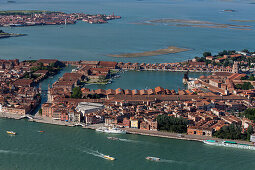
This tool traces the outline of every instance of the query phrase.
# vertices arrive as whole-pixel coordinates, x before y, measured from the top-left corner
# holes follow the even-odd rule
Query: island
[[[169,46],[169,47],[165,49],[161,49],[152,51],[148,51],[139,53],[131,53],[117,54],[109,55],[107,56],[116,57],[136,57],[153,56],[162,55],[166,54],[177,53],[182,52],[190,50],[188,49],[180,48],[172,46]]]
[[[15,60],[0,60],[1,84],[0,92],[1,96],[0,109],[0,117],[20,119],[27,118],[31,121],[68,126],[80,126],[95,129],[102,126],[119,127],[130,133],[180,139],[202,141],[206,143],[226,139],[251,144],[250,140],[254,142],[255,114],[255,87],[254,67],[255,53],[245,49],[241,51],[225,50],[213,56],[210,52],[204,52],[202,57],[196,57],[188,61],[173,63],[128,63],[109,61],[61,61],[54,59],[27,60],[23,61]],[[90,89],[83,85],[92,80],[112,79],[112,74],[120,74],[124,71],[177,71],[184,72],[183,83],[187,84],[187,89],[168,89],[160,86],[160,81],[158,87],[147,89],[124,89],[120,87],[116,89]],[[47,89],[42,89],[38,84],[49,76],[53,76],[68,65],[75,67],[71,72],[66,72]],[[189,78],[188,72],[207,72],[207,75],[194,78]],[[246,145],[242,147],[237,148],[255,149],[253,145]]]
[[[37,10],[9,10],[7,11],[0,11],[0,26],[3,27],[7,27],[12,26],[10,27],[25,26],[47,25],[55,25],[74,24],[80,20],[92,24],[97,24],[108,23],[109,20],[118,19],[122,18],[119,16],[115,16],[114,13],[111,15],[99,14],[95,14],[73,13],[69,14],[62,12],[49,11]]]
[[[5,38],[14,37],[24,36],[27,34],[21,34],[7,33],[3,32],[5,31],[0,30],[0,40],[1,38]]]
[[[251,30],[252,26],[250,25],[245,25],[227,24],[218,23],[207,21],[193,20],[183,19],[179,19],[165,18],[163,19],[159,19],[144,21],[137,23],[133,23],[135,24],[152,25],[163,25],[168,26],[185,27],[191,27],[208,28],[220,28],[229,29],[246,30]]]

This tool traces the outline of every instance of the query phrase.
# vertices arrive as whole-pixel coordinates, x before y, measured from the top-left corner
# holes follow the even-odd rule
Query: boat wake
[[[134,143],[138,143],[142,141],[139,141],[127,139],[119,138],[119,141],[127,142]]]
[[[10,150],[0,150],[0,153],[6,154],[11,153],[15,153],[13,154],[18,153]]]
[[[5,150],[0,150],[0,153],[11,153],[13,151]]]
[[[105,156],[108,156],[104,154],[99,152],[100,151],[96,151],[91,149],[87,149],[82,151],[84,152],[91,155],[105,159],[106,159]]]
[[[186,164],[184,162],[172,160],[162,159],[161,158],[159,162],[166,163],[171,163],[182,164]]]

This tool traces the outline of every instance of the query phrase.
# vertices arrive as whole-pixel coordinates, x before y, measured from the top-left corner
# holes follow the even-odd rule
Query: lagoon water
[[[119,88],[126,89],[132,89],[130,90],[136,89],[140,90],[143,89],[147,89],[154,88],[158,86],[160,86],[164,88],[178,90],[178,88],[183,89],[187,88],[182,82],[182,81],[184,74],[183,72],[177,72],[145,71],[129,71],[127,72],[121,73],[119,78],[113,79],[112,83],[111,84],[103,85],[85,85],[85,87],[92,89],[115,89]],[[209,75],[206,73],[189,73],[189,77],[193,78],[202,76],[203,75]]]
[[[29,122],[26,120],[16,120],[0,119],[0,169],[7,170],[11,169],[40,170],[59,169],[63,170],[78,169],[132,169],[137,170],[148,169],[188,169],[192,170],[217,169],[228,169],[232,170],[237,169],[254,169],[255,164],[254,151],[213,146],[209,146],[200,142],[195,142],[162,138],[136,135],[112,135],[95,132],[94,130],[83,129],[79,127],[67,127]],[[159,157],[163,160],[159,162],[153,162],[145,160],[145,156],[154,156]],[[103,159],[103,155],[109,155],[115,157],[116,161],[111,161]],[[5,133],[6,130],[12,130],[17,132],[17,136],[10,136]],[[106,139],[109,135],[121,138],[121,141],[114,141]],[[37,133],[42,129],[46,133]]]
[[[157,62],[172,62],[181,61],[192,58],[195,56],[201,56],[204,51],[209,51],[216,53],[224,49],[233,49],[240,50],[247,48],[254,51],[255,38],[255,22],[246,22],[242,23],[231,21],[240,19],[247,20],[254,20],[255,11],[254,10],[255,5],[246,0],[239,1],[235,0],[231,1],[209,0],[108,0],[16,0],[16,3],[6,3],[6,0],[0,0],[0,10],[21,9],[32,9],[71,12],[99,13],[110,14],[114,13],[123,17],[121,20],[112,20],[108,24],[96,25],[80,22],[74,25],[60,26],[47,26],[4,28],[2,29],[7,32],[22,33],[28,34],[28,36],[4,39],[0,40],[0,56],[11,58],[27,59],[29,56],[33,59],[44,58],[57,58],[63,60],[107,60],[154,63]],[[223,24],[250,25],[252,30],[238,30],[222,28],[209,28],[179,27],[167,26],[163,24],[157,25],[140,25],[134,24],[153,19],[163,19],[161,18],[182,19],[207,21]],[[130,52],[140,52],[159,49],[168,47],[166,46],[175,46],[192,50],[176,54],[135,58],[117,58],[107,57],[107,54],[116,54]],[[237,12],[221,12],[225,9],[232,9]]]
[[[230,20],[237,19],[254,20],[255,13],[253,1],[244,0],[240,1],[200,0],[81,0],[70,1],[66,0],[16,0],[16,3],[8,3],[4,0],[0,0],[0,10],[17,9],[30,9],[53,10],[68,12],[103,13],[109,14],[114,13],[123,17],[121,20],[114,20],[102,25],[91,25],[80,21],[74,25],[60,26],[48,26],[0,28],[7,32],[20,33],[25,33],[29,36],[4,39],[0,39],[0,55],[2,59],[11,58],[19,58],[20,60],[46,58],[57,58],[61,60],[104,60],[154,63],[159,62],[174,62],[181,61],[202,55],[203,51],[210,51],[214,53],[224,49],[233,49],[240,50],[246,48],[254,50],[255,22],[236,23]],[[111,141],[107,139],[108,134],[103,134],[90,130],[35,123],[24,120],[16,120],[0,119],[0,169],[123,169],[233,169],[254,169],[255,165],[254,151],[211,146],[198,142],[185,141],[135,135],[115,135],[125,140],[119,141]],[[127,72],[122,74],[120,78],[115,79],[113,83],[105,86],[91,85],[90,88],[114,88],[134,89],[153,88],[160,85],[165,88],[173,89],[184,88],[181,82],[184,73],[154,72]],[[133,23],[162,18],[185,19],[207,21],[225,24],[252,25],[252,30],[239,30],[216,28],[172,27],[163,24],[157,25],[138,25]],[[116,54],[126,52],[139,52],[168,47],[173,46],[192,49],[190,51],[174,54],[136,58],[117,58],[107,57],[107,54]],[[163,162],[150,162],[145,160],[145,156],[154,156],[162,158]],[[57,79],[56,77],[43,81],[42,88],[47,90],[47,85],[52,83]],[[102,159],[103,154],[111,155],[117,159],[113,162]],[[10,136],[5,133],[6,129],[18,132],[18,136]],[[237,12],[220,12],[225,9],[233,9]],[[191,76],[196,77],[202,74],[191,73]],[[39,134],[38,130],[43,130],[47,133]],[[67,68],[64,72],[71,69]]]

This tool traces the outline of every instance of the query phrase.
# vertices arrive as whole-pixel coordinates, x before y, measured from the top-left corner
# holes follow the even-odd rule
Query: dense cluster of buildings
[[[253,87],[255,82],[246,78],[247,74],[242,72],[240,65],[244,66],[246,64],[235,61],[231,67],[220,70],[218,65],[216,70],[211,70],[210,65],[199,62],[198,64],[194,61],[170,64],[152,64],[126,63],[106,61],[66,61],[61,63],[79,66],[70,73],[66,73],[50,87],[48,87],[48,101],[42,105],[40,113],[42,117],[66,122],[92,124],[103,123],[107,126],[114,126],[150,130],[158,130],[159,126],[157,120],[157,116],[163,114],[174,117],[182,117],[188,121],[187,133],[193,135],[212,136],[213,132],[217,131],[224,126],[235,123],[241,126],[244,131],[250,126],[255,127],[254,122],[244,117],[240,117],[238,113],[242,112],[248,108],[254,108],[255,89],[251,88],[247,90],[237,88],[237,85],[248,83]],[[0,61],[1,83],[1,111],[17,114],[26,114],[39,104],[40,96],[40,90],[34,86],[39,78],[48,74],[48,70],[41,70],[38,68],[44,68],[53,67],[60,61],[56,60],[41,59],[37,61],[33,61],[4,60]],[[81,86],[86,82],[103,79],[111,78],[112,74],[124,70],[159,70],[174,71],[178,70],[183,71],[188,70],[210,72],[215,72],[211,75],[190,79],[186,73],[184,77],[184,82],[188,84],[188,89],[180,89],[176,90],[168,89],[159,86],[153,89],[98,89],[94,90]],[[74,93],[80,94],[74,97]],[[21,108],[25,111],[17,110]],[[234,55],[238,57],[239,53]]]
[[[57,60],[46,60],[42,59],[35,61],[23,61],[21,62],[17,59],[13,60],[0,60],[0,81],[1,85],[0,90],[0,112],[12,114],[25,115],[29,113],[35,109],[40,103],[41,97],[41,90],[38,86],[38,83],[45,78],[50,74],[49,68],[54,69],[55,64],[57,64],[60,62]],[[41,67],[44,70],[40,70]]]
[[[184,71],[195,72],[221,72],[234,73],[238,73],[241,71],[250,72],[248,71],[253,72],[254,71],[253,67],[252,67],[255,63],[251,63],[246,61],[241,61],[241,60],[244,56],[247,60],[248,59],[253,57],[253,53],[252,56],[242,52],[235,52],[237,53],[231,55],[217,56],[219,57],[213,56],[209,56],[205,57],[205,61],[198,61],[197,58],[183,62],[171,63],[136,63],[126,62],[128,63],[118,62],[115,66],[115,63],[111,69],[129,70],[142,71],[179,71],[186,72]],[[85,65],[93,65],[94,67],[98,66],[99,61],[67,61],[64,63],[75,65],[81,67]],[[222,65],[222,62],[226,60],[230,60],[234,63],[230,66],[226,66]]]
[[[215,73],[211,74],[213,75],[205,76],[200,76],[199,78],[191,79],[192,80],[188,82],[188,88],[191,89],[203,88],[211,91],[215,93],[215,94],[224,95],[228,95],[232,94],[249,98],[254,97],[254,89],[246,89],[248,90],[237,89],[236,86],[237,85],[243,84],[248,82],[249,83],[253,86],[255,85],[255,81],[245,80],[241,80],[243,79],[241,78],[246,76],[246,74],[233,73],[229,74],[230,73],[224,73],[219,72]]]
[[[120,19],[121,17],[120,16],[110,15],[105,15],[99,14],[93,15],[81,13],[75,13],[69,14],[61,12],[35,12],[31,11],[30,13],[22,13],[22,12],[15,14],[10,13],[9,15],[7,14],[1,15],[0,13],[0,26],[24,26],[45,25],[56,25],[71,24],[75,24],[77,20],[81,20],[92,24],[105,23],[109,20],[116,19]]]
[[[40,96],[39,89],[33,86],[34,85],[34,81],[33,79],[23,78],[30,70],[31,67],[33,67],[31,63],[25,62],[20,62],[16,59],[17,60],[0,60],[0,81],[1,85],[0,90],[0,112],[24,115],[28,113],[32,110],[38,105],[40,100]]]
[[[82,95],[82,99],[74,99],[68,98],[72,93],[70,90],[76,84],[69,85],[69,91],[62,88],[57,95],[55,86],[50,90],[49,101],[57,103],[67,103],[77,101],[76,106],[80,102],[98,102],[104,104],[104,108],[88,114],[90,119],[86,118],[86,113],[82,122],[91,123],[105,122],[105,125],[125,127],[152,130],[156,130],[158,127],[156,119],[158,115],[165,114],[176,117],[183,117],[189,121],[187,134],[212,136],[213,131],[217,131],[222,127],[229,124],[236,123],[240,125],[245,129],[249,126],[254,126],[253,122],[245,118],[238,117],[237,112],[241,112],[248,108],[254,107],[254,103],[250,100],[254,97],[255,91],[254,89],[247,90],[237,89],[235,85],[249,82],[254,85],[253,81],[241,79],[247,75],[241,72],[240,65],[245,65],[245,63],[235,61],[231,67],[218,66],[213,66],[204,62],[198,62],[194,60],[188,62],[178,63],[165,63],[158,64],[132,63],[93,61],[76,61],[65,62],[65,64],[71,64],[79,67],[73,74],[77,82],[81,79],[81,75],[90,79],[95,75],[98,80],[100,73],[95,71],[104,70],[104,77],[113,70],[151,70],[174,71],[191,71],[214,72],[212,75],[204,76],[194,79],[187,78],[188,89],[183,89],[173,90],[165,89],[159,86],[153,89],[106,89],[108,90],[101,89],[93,90],[86,88],[81,88]],[[229,55],[224,57],[237,58],[244,55],[242,54]],[[97,99],[90,99],[85,97],[89,95],[96,95]],[[65,75],[58,81],[60,82],[65,79]],[[61,95],[62,91],[66,91],[65,95]]]
[[[159,86],[153,89],[106,89],[108,90],[100,89],[94,90],[87,88],[81,88],[82,97],[79,99],[70,98],[72,93],[72,89],[83,80],[92,76],[98,76],[99,72],[94,72],[94,70],[105,70],[104,75],[109,74],[111,70],[124,69],[121,63],[98,61],[79,61],[77,62],[65,62],[65,64],[72,64],[80,67],[74,72],[64,74],[49,90],[48,99],[48,103],[43,105],[43,116],[47,116],[67,121],[70,116],[74,113],[80,118],[72,120],[91,124],[104,122],[108,126],[115,126],[151,130],[158,130],[157,120],[157,116],[163,114],[176,117],[182,117],[188,120],[188,134],[212,136],[213,132],[218,130],[222,127],[229,124],[234,123],[241,125],[244,129],[251,125],[254,126],[253,122],[245,118],[238,117],[237,112],[241,112],[248,108],[254,107],[254,103],[250,100],[254,97],[255,89],[246,90],[235,89],[235,84],[240,84],[249,80],[240,80],[247,74],[241,74],[238,63],[236,61],[229,72],[216,72],[212,75],[199,77],[199,78],[188,80],[189,89],[185,89],[173,90],[165,89]],[[102,102],[103,106],[91,112],[82,112],[78,108],[83,106],[85,110],[90,108],[83,102],[93,104]],[[49,106],[52,110],[50,116],[45,111]],[[85,98],[89,95],[97,95],[95,99]],[[54,114],[54,109],[56,110],[57,114]],[[61,109],[62,117],[59,111]],[[253,81],[249,81],[253,84]]]

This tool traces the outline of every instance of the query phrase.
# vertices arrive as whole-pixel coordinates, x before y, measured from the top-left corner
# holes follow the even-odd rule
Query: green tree
[[[241,80],[248,80],[249,78],[247,75],[243,77],[241,77]]]
[[[228,59],[225,59],[224,64],[223,62],[224,67],[226,67],[230,65],[230,63]]]
[[[82,98],[82,94],[81,89],[80,87],[74,87],[72,91],[71,99],[72,98],[77,98],[78,99]]]
[[[248,49],[243,49],[242,52],[249,53],[250,53]]]
[[[246,90],[253,89],[253,85],[249,82],[244,82],[243,84],[239,84],[235,85],[236,90],[237,89]]]
[[[210,53],[212,52],[204,52],[203,55],[205,57],[213,55]]]
[[[42,108],[40,108],[39,111],[39,115],[42,115]]]
[[[159,115],[157,118],[158,126],[159,130],[164,130],[172,132],[181,133],[186,133],[187,131],[187,124],[188,124],[186,119],[182,118],[178,118],[166,115],[166,114],[162,115]]]
[[[243,133],[245,134],[242,133],[242,129],[240,125],[234,124],[230,124],[232,125],[227,125],[222,127],[220,130],[216,131],[213,135],[216,137],[224,139],[239,139],[246,140],[247,138],[247,134]]]
[[[219,56],[230,55],[234,53],[236,52],[233,50],[228,50],[230,51],[224,50],[223,51],[218,53]]]
[[[247,140],[250,140],[250,136],[254,133],[253,128],[251,125],[247,128]]]
[[[255,109],[251,108],[249,108],[245,110],[242,114],[242,115],[251,120],[255,121]]]
[[[253,89],[253,85],[249,82],[244,82],[242,89],[245,90]]]
[[[255,78],[253,74],[249,77],[250,82],[251,81],[255,81]]]

